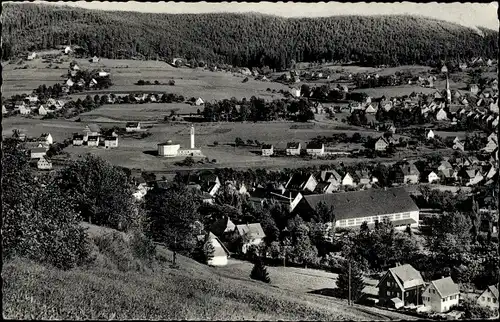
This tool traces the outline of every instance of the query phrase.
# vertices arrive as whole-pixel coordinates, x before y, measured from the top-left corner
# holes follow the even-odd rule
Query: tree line
[[[122,12],[105,12],[66,7],[31,4],[9,4],[3,7],[3,33],[2,57],[6,59],[31,51],[71,44],[80,46],[82,54],[111,58],[122,58],[139,57],[147,59],[169,59],[179,56],[188,60],[225,63],[237,66],[257,67],[268,66],[274,69],[284,69],[290,67],[292,62],[317,62],[326,61],[345,62],[356,61],[364,65],[385,64],[397,65],[408,64],[429,64],[442,60],[471,58],[477,56],[496,57],[498,50],[498,32],[480,27],[482,37],[475,30],[455,24],[422,17],[400,16],[344,16],[317,18],[287,18],[265,15],[247,15],[227,13],[209,14],[165,14]]]

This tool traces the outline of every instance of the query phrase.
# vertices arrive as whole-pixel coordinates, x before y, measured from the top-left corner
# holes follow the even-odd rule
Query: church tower
[[[450,91],[448,76],[446,78],[446,102],[449,106],[451,103],[451,89]]]
[[[190,131],[190,148],[193,149],[195,148],[195,132],[194,127],[192,124]]]

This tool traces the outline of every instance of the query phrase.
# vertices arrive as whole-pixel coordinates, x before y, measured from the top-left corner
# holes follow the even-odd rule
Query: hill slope
[[[392,312],[360,307],[350,307],[337,300],[284,290],[260,282],[243,280],[236,276],[221,275],[216,268],[209,267],[182,256],[178,256],[179,269],[170,269],[167,262],[153,266],[155,270],[133,270],[122,271],[97,265],[92,267],[63,271],[20,260],[4,263],[2,274],[3,280],[3,299],[4,317],[14,319],[34,318],[39,319],[153,319],[240,320],[244,319],[259,320],[359,320],[401,319],[409,317]],[[92,239],[111,230],[86,225]],[[171,258],[171,252],[159,246],[158,254],[164,258]],[[113,260],[109,253],[107,260]]]
[[[264,15],[220,14],[184,14],[180,15],[147,13],[98,11],[75,8],[34,4],[5,4],[3,8],[3,54],[5,58],[32,50],[51,48],[69,43],[82,46],[83,50],[90,54],[110,58],[130,57],[136,55],[143,55],[148,58],[181,56],[182,57],[230,63],[239,66],[254,66],[264,64],[278,68],[288,66],[292,59],[296,61],[338,60],[345,61],[354,60],[369,64],[374,63],[407,64],[424,63],[432,60],[465,58],[479,55],[496,58],[498,47],[498,32],[481,28],[484,38],[477,30],[442,21],[420,17],[400,16],[345,16],[321,18],[284,18]]]

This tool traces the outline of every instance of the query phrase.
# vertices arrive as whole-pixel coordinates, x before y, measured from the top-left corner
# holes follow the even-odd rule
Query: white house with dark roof
[[[261,148],[262,157],[263,156],[269,156],[273,155],[274,151],[274,148],[272,144],[263,144]]]
[[[52,163],[44,154],[37,162],[37,168],[41,170],[48,170],[52,169]]]
[[[262,228],[260,223],[251,223],[253,224],[248,224],[236,225],[236,229],[235,231],[242,239],[242,245],[241,249],[242,253],[246,253],[248,249],[251,245],[260,245],[265,237],[266,236]]]
[[[342,179],[342,186],[353,186],[355,185],[353,177],[348,173],[346,173]]]
[[[336,220],[335,227],[344,228],[359,228],[363,222],[367,222],[369,226],[374,226],[376,222],[381,222],[385,219],[390,220],[396,228],[406,228],[407,224],[413,227],[418,227],[419,217],[419,209],[407,192],[404,188],[392,188],[388,189],[372,189],[360,191],[335,193],[331,194],[318,194],[304,195],[302,199],[296,207],[295,211],[306,214],[315,211],[317,205],[321,202],[333,207]]]
[[[127,122],[126,125],[125,130],[126,128],[126,132],[133,132],[140,131],[141,127],[141,126],[140,122]]]
[[[286,184],[285,187],[286,190],[297,191],[304,191],[313,192],[315,189],[318,183],[314,176],[312,174],[308,174],[294,173],[290,178]]]
[[[205,237],[205,241],[206,243],[210,242],[214,248],[214,252],[212,257],[207,261],[207,265],[212,266],[223,266],[227,265],[228,261],[228,257],[230,256],[230,253],[223,243],[220,241],[221,240],[210,231]]]
[[[383,137],[381,137],[376,141],[375,146],[375,151],[386,151],[386,150],[389,145],[389,144],[385,138]]]
[[[301,145],[301,143],[299,142],[288,142],[286,148],[286,155],[300,155]]]
[[[100,138],[99,136],[88,136],[87,143],[88,146],[98,147],[99,146]]]
[[[496,285],[491,285],[479,296],[477,300],[477,304],[484,307],[487,307],[498,312],[499,306],[499,293],[498,289]]]
[[[459,286],[453,281],[451,277],[447,277],[436,280],[431,281],[424,290],[422,294],[422,302],[428,311],[440,313],[446,312],[450,310],[453,306],[457,306],[459,301],[460,293]]]
[[[45,156],[46,154],[47,149],[43,147],[36,147],[32,149],[31,149],[30,153],[31,157],[31,159],[39,159]]]
[[[104,138],[104,144],[105,148],[114,148],[118,147],[118,137],[116,136],[109,136]]]
[[[315,156],[320,156],[324,155],[325,151],[325,147],[323,143],[308,143],[306,147],[306,152],[308,155]]]

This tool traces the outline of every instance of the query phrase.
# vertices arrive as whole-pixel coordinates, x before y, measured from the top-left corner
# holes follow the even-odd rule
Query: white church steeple
[[[190,134],[190,147],[191,149],[195,149],[195,132],[194,127],[195,126],[191,125]]]

